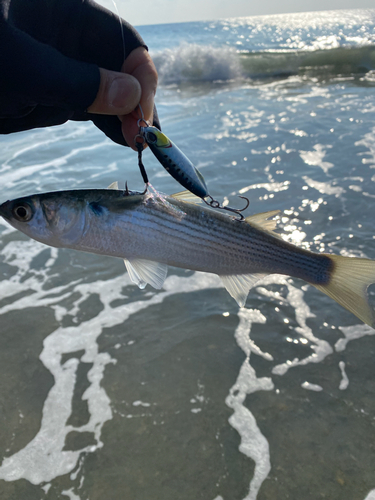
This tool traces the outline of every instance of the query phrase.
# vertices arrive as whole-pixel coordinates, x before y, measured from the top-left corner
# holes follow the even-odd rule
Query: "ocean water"
[[[375,331],[303,281],[271,275],[251,291],[245,308],[239,309],[215,276],[171,268],[163,290],[139,289],[131,283],[120,260],[42,246],[0,221],[0,498],[6,500],[116,500],[120,499],[143,500],[261,500],[288,499],[373,500],[375,496]],[[139,28],[157,65],[160,77],[157,104],[164,132],[199,166],[214,197],[240,207],[239,194],[250,199],[248,214],[281,209],[279,228],[291,242],[313,250],[375,259],[375,10],[357,10],[231,19]],[[1,200],[58,189],[106,187],[116,179],[134,189],[143,188],[135,153],[112,143],[90,124],[70,123],[61,126],[0,137],[0,164]],[[181,189],[147,151],[143,158],[151,183],[158,190],[169,194]]]

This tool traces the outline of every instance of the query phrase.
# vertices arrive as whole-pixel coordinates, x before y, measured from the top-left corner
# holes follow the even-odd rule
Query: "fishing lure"
[[[191,192],[202,199],[209,196],[208,189],[203,176],[187,157],[166,135],[153,126],[142,127],[142,133],[146,142],[157,159],[172,177],[184,187]]]
[[[142,160],[142,155],[144,143],[147,144],[154,155],[171,176],[185,188],[203,200],[209,207],[229,211],[239,216],[239,220],[245,219],[241,212],[247,209],[249,205],[249,199],[239,196],[247,201],[247,205],[242,209],[236,209],[222,205],[209,194],[208,189],[203,176],[199,170],[193,164],[189,159],[167,136],[154,126],[150,126],[144,118],[141,106],[139,106],[142,116],[138,121],[139,133],[135,139],[135,144],[138,150],[138,161],[140,170],[144,181],[147,185],[148,180]]]

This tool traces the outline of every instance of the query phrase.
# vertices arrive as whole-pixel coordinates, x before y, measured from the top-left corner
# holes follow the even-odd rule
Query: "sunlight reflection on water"
[[[76,500],[103,498],[109,491],[113,498],[163,498],[252,499],[297,498],[304,490],[306,500],[315,499],[318,493],[333,499],[374,497],[372,438],[374,411],[373,330],[304,283],[278,276],[267,277],[251,292],[245,308],[239,310],[215,276],[172,269],[162,291],[140,290],[130,284],[121,261],[49,248],[27,239],[1,221],[0,377],[3,406],[1,485],[5,500],[66,497]],[[264,81],[211,82],[159,88],[158,107],[165,131],[201,169],[212,192],[234,206],[239,194],[250,197],[250,213],[281,209],[278,228],[287,240],[313,250],[374,258],[373,212],[375,155],[374,98],[370,72],[367,79],[337,76],[332,79],[300,76]],[[5,199],[55,189],[105,187],[117,179],[135,189],[142,185],[133,153],[111,143],[89,124],[73,124],[1,138],[0,175]],[[143,157],[152,183],[160,191],[172,193],[180,188],[147,152]],[[319,36],[309,46],[335,47],[340,35]],[[299,49],[304,34],[300,31],[287,43]],[[235,20],[221,23],[230,30],[248,21]],[[289,25],[300,30],[302,16]],[[207,24],[209,30],[217,30],[218,23]]]

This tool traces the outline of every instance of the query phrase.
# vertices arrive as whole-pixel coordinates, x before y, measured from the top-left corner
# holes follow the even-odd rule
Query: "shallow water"
[[[1,403],[0,450],[0,497],[8,500],[132,498],[229,500],[290,498],[371,499],[375,488],[374,463],[374,331],[325,296],[300,281],[272,275],[250,292],[246,308],[240,310],[215,276],[171,268],[163,290],[139,289],[130,283],[121,260],[46,247],[17,232],[1,220],[0,381]],[[375,200],[375,103],[373,66],[374,12],[322,14],[316,18],[301,15],[176,25],[168,32],[161,26],[139,28],[157,60],[162,81],[156,100],[164,131],[200,167],[212,194],[237,206],[239,194],[250,197],[249,213],[282,209],[279,227],[292,242],[317,251],[375,258],[373,211]],[[0,137],[0,178],[3,188],[2,200],[57,189],[105,187],[115,180],[129,183],[131,190],[143,187],[133,153],[112,143],[91,125],[72,123],[63,126]],[[170,194],[181,189],[148,152],[143,158],[153,187]],[[327,65],[332,50],[369,46],[366,67],[354,64],[348,51],[347,71]],[[267,70],[262,76],[243,61],[255,54]],[[316,51],[318,63],[305,69],[305,52],[325,49],[323,56]],[[288,52],[288,76],[282,74],[283,64],[273,57],[280,49]]]

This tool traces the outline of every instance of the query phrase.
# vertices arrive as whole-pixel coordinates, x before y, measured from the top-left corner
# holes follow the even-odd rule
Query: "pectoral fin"
[[[220,276],[223,283],[228,292],[236,301],[240,307],[244,307],[250,289],[261,279],[266,276],[266,274],[262,274],[257,274],[235,275],[224,275]]]
[[[141,259],[133,259],[129,260],[125,259],[124,261],[131,281],[139,286],[139,288],[144,289],[147,283],[157,289],[161,289],[167,276],[167,265],[152,261]]]

